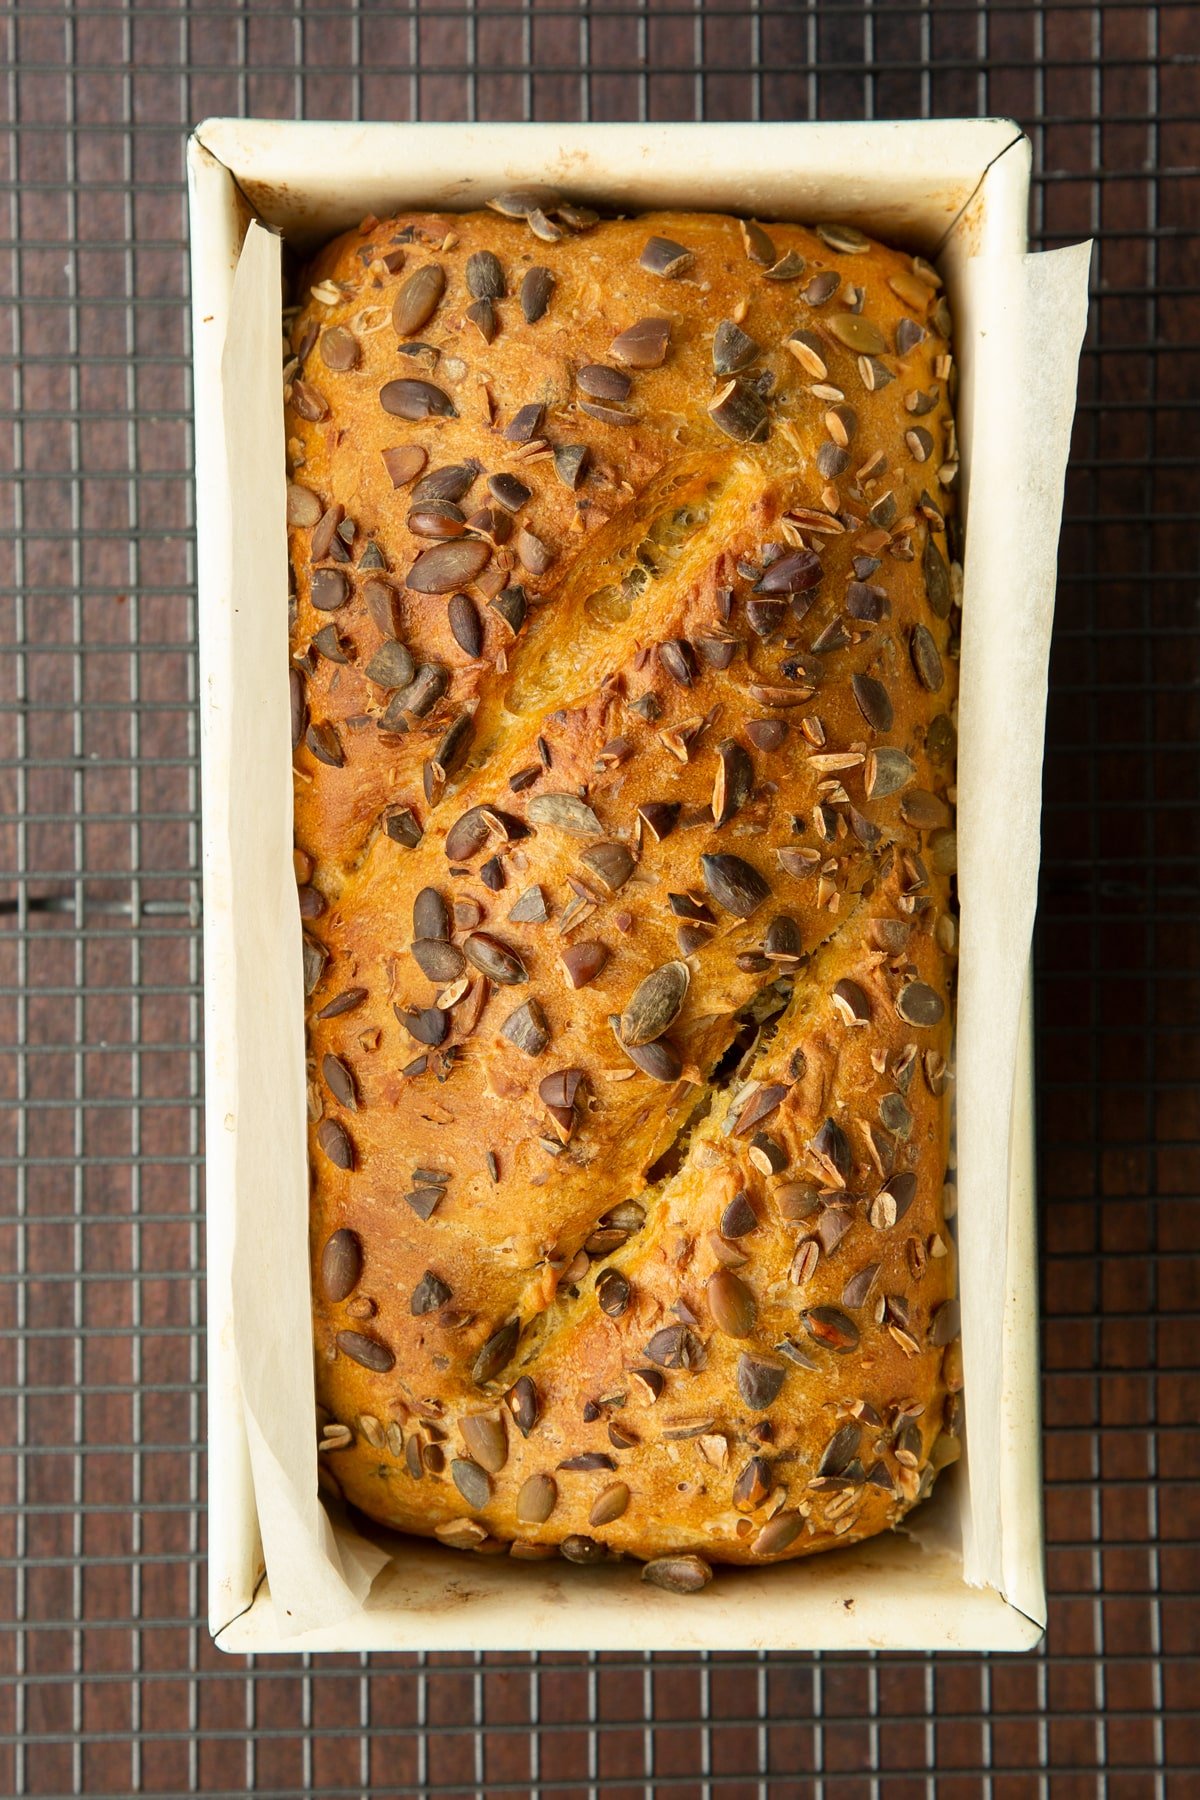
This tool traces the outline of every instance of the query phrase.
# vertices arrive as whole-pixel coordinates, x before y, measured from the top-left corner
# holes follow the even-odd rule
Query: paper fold
[[[1042,742],[1062,491],[1087,297],[1088,245],[1042,256],[972,258],[957,282],[958,360],[967,372],[959,427],[975,499],[967,535],[959,724],[958,829],[962,925],[957,1050],[958,1182],[969,1476],[963,1522],[968,1580],[1006,1591],[1006,1543],[1023,1527],[1013,1510],[1029,1501],[1003,1480],[1010,1422],[1001,1413],[1006,1360],[1029,1349],[1033,1297],[1011,1292],[1007,1274],[1010,1139],[1019,1026],[1037,885]],[[317,1496],[308,1246],[304,1045],[299,920],[291,862],[292,780],[288,730],[285,484],[280,364],[280,240],[251,224],[237,268],[221,374],[232,532],[230,666],[219,672],[229,716],[229,855],[234,877],[237,1007],[226,1025],[237,1052],[240,1113],[226,1121],[236,1136],[233,1325],[258,1515],[276,1622],[286,1635],[331,1627],[360,1609],[387,1556],[359,1534],[332,1526]],[[975,416],[974,396],[987,395],[987,417]]]
[[[964,1571],[967,1581],[1005,1590],[1005,1540],[1021,1523],[1005,1514],[1004,1461],[1013,1447],[1001,1425],[1006,1360],[1016,1353],[1015,1325],[1036,1299],[1011,1293],[1007,1267],[1011,1129],[1020,1024],[1036,909],[1047,678],[1064,482],[1075,406],[1078,363],[1086,322],[1091,243],[1022,258],[979,257],[965,266],[965,308],[973,322],[966,428],[970,447],[960,675],[957,824],[961,947],[956,1034],[960,1289],[970,1299],[962,1308],[969,1506],[964,1523]]]
[[[308,1258],[304,1024],[300,981],[301,935],[292,862],[292,785],[287,681],[288,642],[284,443],[281,380],[281,239],[252,222],[238,263],[222,365],[231,522],[233,623],[224,680],[230,715],[229,855],[235,882],[235,1017],[227,1022],[238,1063],[235,1091],[254,1102],[228,1123],[236,1136],[232,1300],[236,1351],[264,1555],[281,1625],[288,1632],[307,1630],[357,1611],[385,1557],[361,1539],[345,1537],[340,1546],[317,1496],[314,1428],[315,1404]]]

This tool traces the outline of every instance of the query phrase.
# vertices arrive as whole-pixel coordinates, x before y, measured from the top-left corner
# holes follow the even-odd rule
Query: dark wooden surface
[[[1197,1791],[1200,1402],[1196,1257],[1200,1242],[1200,756],[1196,439],[1200,388],[1200,91],[1195,14],[1186,5],[744,4],[466,5],[198,5],[19,2],[0,13],[9,69],[0,91],[6,198],[0,250],[0,1261],[0,1790],[7,1794],[578,1794],[779,1797],[805,1793],[960,1796],[1185,1797]],[[761,118],[1013,114],[1032,132],[1036,155],[1035,242],[1099,241],[1062,552],[1049,733],[1038,977],[1049,1629],[1042,1652],[1016,1661],[970,1657],[573,1657],[226,1659],[211,1649],[203,1621],[203,1458],[198,847],[184,133],[205,114],[459,118]]]

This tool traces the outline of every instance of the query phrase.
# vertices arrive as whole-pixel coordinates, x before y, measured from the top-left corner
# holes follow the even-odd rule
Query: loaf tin
[[[1034,1134],[1028,952],[1037,856],[1038,780],[1054,558],[1087,263],[1025,256],[1030,145],[1011,120],[882,124],[626,125],[360,125],[207,120],[188,144],[192,243],[203,790],[209,1409],[209,1620],[214,1639],[227,1651],[932,1649],[1017,1650],[1036,1644],[1044,1626],[1035,1242]],[[759,1570],[724,1570],[702,1595],[680,1598],[644,1586],[633,1563],[597,1570],[478,1557],[329,1518],[316,1499],[316,1437],[296,1398],[311,1392],[298,915],[290,864],[290,752],[286,721],[286,557],[277,286],[270,292],[272,246],[255,230],[253,251],[269,277],[235,304],[235,272],[252,219],[304,252],[365,216],[407,207],[468,208],[502,188],[543,181],[611,211],[670,206],[804,220],[839,219],[937,260],[955,309],[963,486],[968,499],[962,705],[975,704],[984,727],[960,765],[960,808],[986,784],[989,804],[1013,819],[1013,916],[1000,918],[977,850],[978,915],[963,866],[962,1005],[994,1013],[1008,1091],[989,1099],[974,1029],[970,1080],[960,1015],[959,1211],[968,1451],[903,1530],[838,1552]],[[1038,338],[1050,432],[1022,395]],[[1011,648],[999,628],[1005,606],[1028,625]],[[246,1305],[245,1268],[252,1258],[261,1307]],[[964,1145],[966,1108],[991,1110]]]

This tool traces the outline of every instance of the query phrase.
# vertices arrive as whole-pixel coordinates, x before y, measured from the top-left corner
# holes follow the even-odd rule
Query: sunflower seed
[[[609,347],[611,355],[628,367],[643,369],[661,366],[665,360],[670,341],[671,326],[669,319],[654,317],[640,320],[613,339]]]
[[[306,686],[303,674],[293,666],[289,670],[289,696],[291,741],[294,750],[303,739],[308,717]]]
[[[312,640],[312,649],[327,660],[343,665],[348,665],[352,658],[347,652],[353,648],[341,638],[336,625],[332,623],[318,630]]]
[[[575,377],[576,383],[582,392],[591,398],[609,402],[621,403],[628,399],[633,384],[630,376],[623,371],[604,364],[587,364],[578,370]]]
[[[358,1111],[357,1092],[353,1074],[349,1067],[339,1058],[331,1054],[325,1054],[322,1063],[322,1073],[327,1086],[338,1101],[350,1111]]]
[[[632,995],[621,1018],[620,1031],[623,1044],[628,1049],[648,1045],[668,1031],[682,1008],[690,980],[690,972],[685,962],[671,961],[659,967],[646,976]]]
[[[596,1294],[600,1309],[609,1317],[620,1318],[628,1308],[631,1297],[630,1283],[618,1269],[610,1268],[603,1271],[596,1281]]]
[[[527,971],[517,955],[488,934],[472,933],[465,940],[462,947],[463,954],[473,967],[500,985],[520,985],[528,980]]]
[[[410,717],[421,718],[431,711],[444,694],[449,684],[449,675],[439,664],[425,664],[418,667],[408,686],[394,693],[379,724],[382,731],[403,733],[408,730]]]
[[[555,1508],[558,1498],[557,1485],[551,1476],[544,1474],[534,1474],[524,1482],[518,1492],[516,1503],[516,1513],[519,1521],[528,1524],[543,1524],[549,1519]]]
[[[857,1421],[851,1421],[840,1427],[829,1441],[818,1465],[818,1475],[823,1476],[840,1476],[847,1470],[857,1454],[862,1436],[862,1425]]]
[[[815,1341],[838,1353],[848,1353],[858,1346],[860,1338],[859,1329],[846,1314],[832,1307],[819,1307],[808,1310],[801,1315],[806,1330]]]
[[[842,978],[835,985],[832,995],[833,1002],[848,1025],[865,1025],[870,1022],[871,1010],[867,995],[858,983],[848,978]]]
[[[387,1373],[395,1366],[395,1356],[391,1349],[379,1340],[353,1330],[342,1330],[337,1333],[335,1341],[338,1349],[353,1361],[375,1373]]]
[[[413,659],[406,646],[394,640],[388,640],[376,651],[366,666],[364,673],[373,683],[388,691],[406,687],[412,682],[415,671]]]
[[[527,615],[528,603],[525,589],[519,584],[509,584],[489,602],[489,608],[502,618],[514,636],[518,635],[524,624]]]
[[[407,527],[415,536],[443,540],[461,537],[466,529],[463,511],[453,503],[436,503],[429,506],[412,509],[407,518]]]
[[[457,411],[450,397],[443,389],[428,381],[401,377],[386,383],[380,391],[380,401],[384,410],[390,414],[411,421],[419,421],[434,417],[457,417]]]
[[[815,225],[816,234],[832,249],[842,254],[852,255],[865,253],[870,250],[870,240],[855,227],[840,223],[828,222]]]
[[[472,1379],[478,1385],[482,1386],[493,1380],[511,1360],[516,1350],[520,1334],[520,1322],[514,1319],[507,1322],[488,1338],[478,1353],[472,1366]]]
[[[770,895],[770,884],[756,869],[739,857],[727,854],[704,854],[700,860],[705,887],[714,900],[727,911],[742,919],[751,916]]]
[[[728,822],[750,798],[754,783],[754,772],[751,760],[744,748],[734,740],[726,740],[717,746],[718,766],[715,777],[711,806],[715,825],[719,827]]]
[[[322,516],[320,501],[312,491],[298,484],[289,482],[287,487],[286,516],[288,525],[303,527],[315,527]]]
[[[815,552],[807,549],[788,549],[771,561],[754,583],[754,593],[766,595],[789,595],[809,590],[819,584],[823,576],[823,565]]]
[[[530,574],[537,576],[545,574],[555,561],[555,552],[535,534],[527,529],[521,528],[517,532],[516,545],[517,554],[522,565]]]
[[[329,370],[336,373],[347,372],[355,367],[359,358],[359,343],[353,333],[343,326],[334,326],[323,332],[319,346],[322,361]]]
[[[566,947],[561,954],[563,966],[572,987],[577,990],[588,984],[603,968],[610,955],[607,947],[597,942],[584,942]]]
[[[944,673],[941,659],[932,635],[924,625],[918,623],[913,629],[910,642],[910,654],[914,669],[922,686],[929,692],[940,692],[944,682]]]
[[[778,749],[786,739],[787,727],[783,721],[775,720],[751,720],[746,727],[747,735],[756,748],[765,751],[772,751]]]
[[[679,818],[681,808],[680,803],[662,802],[644,802],[638,809],[638,817],[656,842],[661,842],[674,830]]]
[[[541,1054],[549,1044],[550,1035],[543,1011],[536,1000],[530,1000],[518,1008],[505,1022],[500,1029],[502,1036],[527,1055],[535,1057]]]
[[[451,863],[462,863],[479,852],[494,835],[507,836],[500,816],[487,806],[477,806],[469,809],[450,826],[445,839],[445,854]]]
[[[931,610],[937,618],[945,620],[950,614],[951,596],[949,573],[944,559],[931,534],[927,539],[923,555],[923,572]]]
[[[356,1009],[368,998],[368,989],[360,987],[352,987],[345,990],[329,1002],[316,1015],[318,1019],[324,1020],[339,1016]]]
[[[531,497],[532,490],[514,475],[507,473],[502,473],[488,478],[488,488],[493,498],[510,513],[516,513]]]
[[[676,1082],[682,1071],[682,1059],[674,1045],[668,1039],[659,1039],[644,1045],[634,1046],[625,1044],[620,1034],[619,1020],[615,1014],[610,1021],[619,1046],[635,1067],[652,1079],[665,1084]]]
[[[704,1351],[700,1341],[686,1325],[671,1325],[660,1328],[650,1339],[645,1352],[651,1362],[665,1369],[700,1370],[704,1365]]]
[[[637,414],[609,404],[585,399],[579,403],[580,411],[599,422],[621,428],[627,428],[637,422]]]
[[[488,207],[508,218],[525,219],[535,210],[554,209],[560,197],[551,190],[542,188],[509,190],[486,201]]]
[[[712,350],[712,361],[715,376],[726,377],[744,370],[762,355],[762,346],[744,332],[732,320],[722,320],[717,326],[714,334]]]
[[[563,484],[573,491],[577,489],[584,475],[589,457],[589,448],[581,443],[554,447],[553,458],[556,473]]]
[[[407,1009],[394,1005],[393,1009],[398,1020],[415,1041],[433,1047],[441,1046],[449,1032],[449,1021],[446,1013],[435,1006],[421,1009]]]
[[[452,1296],[450,1287],[428,1269],[412,1293],[410,1304],[410,1312],[415,1318],[437,1310],[449,1302]]]
[[[321,568],[313,572],[310,584],[310,601],[317,610],[334,611],[344,605],[350,596],[351,589],[349,580],[341,570]]]
[[[506,286],[502,267],[499,260],[492,252],[484,250],[472,254],[467,261],[465,271],[466,285],[472,297],[477,300],[492,300],[505,297]]]
[[[602,830],[599,820],[591,807],[577,796],[565,793],[548,793],[531,798],[528,809],[529,820],[535,826],[561,831],[569,835],[580,837],[599,836]]]
[[[918,1026],[930,1027],[939,1023],[945,1012],[944,1002],[934,989],[921,981],[911,981],[901,989],[895,1001],[897,1014],[908,1023]]]
[[[338,768],[344,766],[345,758],[341,742],[334,726],[328,722],[311,722],[305,734],[305,743],[314,757],[325,765]]]
[[[455,981],[464,971],[465,963],[463,951],[457,946],[438,939],[415,939],[411,946],[412,955],[419,967],[429,980],[440,984]]]
[[[291,394],[292,405],[299,416],[309,422],[318,422],[328,416],[329,408],[326,401],[319,391],[307,383],[297,379],[292,381]]]
[[[886,688],[874,677],[864,674],[857,674],[852,677],[852,690],[860,712],[873,731],[885,732],[891,729],[893,721],[893,707]]]
[[[402,445],[394,450],[383,450],[383,466],[389,475],[392,488],[407,488],[408,482],[416,480],[428,461],[428,453],[419,445]]]
[[[572,1534],[563,1540],[560,1546],[560,1553],[567,1560],[578,1565],[592,1565],[604,1559],[604,1547],[591,1538],[581,1534]]]
[[[326,1299],[336,1303],[346,1299],[353,1293],[361,1278],[363,1262],[361,1242],[354,1232],[343,1227],[332,1234],[323,1248],[321,1260],[321,1276],[322,1288]]]
[[[803,297],[810,306],[819,307],[827,303],[838,290],[841,284],[841,278],[834,271],[823,271],[814,275],[802,292]]]
[[[528,443],[540,434],[545,412],[545,405],[539,402],[525,405],[518,409],[504,432],[504,436],[508,441],[520,444]]]
[[[510,922],[525,923],[544,923],[549,916],[544,893],[540,885],[534,884],[522,892],[508,914]]]
[[[772,240],[763,227],[753,220],[743,220],[739,222],[745,253],[750,260],[768,269],[778,261],[778,253]]]
[[[536,237],[545,242],[559,242],[567,235],[565,229],[539,208],[529,211],[525,221]]]
[[[505,1396],[505,1403],[523,1437],[528,1437],[538,1419],[540,1408],[536,1387],[529,1377],[521,1376]]]
[[[785,341],[785,346],[804,369],[818,381],[824,381],[829,374],[820,339],[812,332],[800,328]]]
[[[447,594],[474,580],[482,571],[491,556],[490,546],[475,539],[460,539],[435,545],[418,556],[406,578],[406,587],[415,592],[429,594]]]
[[[737,1383],[740,1396],[744,1404],[754,1410],[764,1411],[777,1399],[782,1387],[786,1371],[782,1366],[767,1361],[756,1355],[742,1352],[737,1365]]]
[[[932,1313],[928,1334],[929,1344],[940,1347],[946,1346],[960,1335],[960,1307],[957,1299],[949,1299]]]
[[[523,279],[520,292],[520,303],[525,321],[529,324],[535,323],[545,314],[554,288],[555,278],[550,270],[541,266],[534,266],[528,270]]]
[[[708,1305],[713,1321],[717,1328],[734,1338],[745,1338],[753,1333],[757,1312],[753,1295],[741,1280],[728,1268],[720,1268],[709,1277],[706,1290]]]
[[[733,379],[723,385],[707,404],[707,410],[713,421],[724,434],[736,442],[764,441],[769,436],[770,422],[767,407],[758,392],[743,381]]]
[[[669,279],[676,279],[695,263],[694,253],[672,240],[652,235],[646,243],[639,258],[639,266],[648,273]]]

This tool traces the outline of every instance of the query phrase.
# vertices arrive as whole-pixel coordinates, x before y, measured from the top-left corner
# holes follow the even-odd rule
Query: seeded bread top
[[[308,1003],[315,1320],[324,1479],[373,1517],[462,1546],[591,1560],[613,1551],[648,1559],[668,1586],[696,1585],[711,1562],[794,1556],[893,1524],[956,1452],[958,1372],[951,1247],[943,1218],[951,983],[956,580],[945,532],[956,472],[948,309],[932,268],[843,227],[761,226],[701,213],[598,220],[584,209],[510,195],[492,212],[371,219],[321,252],[288,319],[287,409],[297,847]]]

